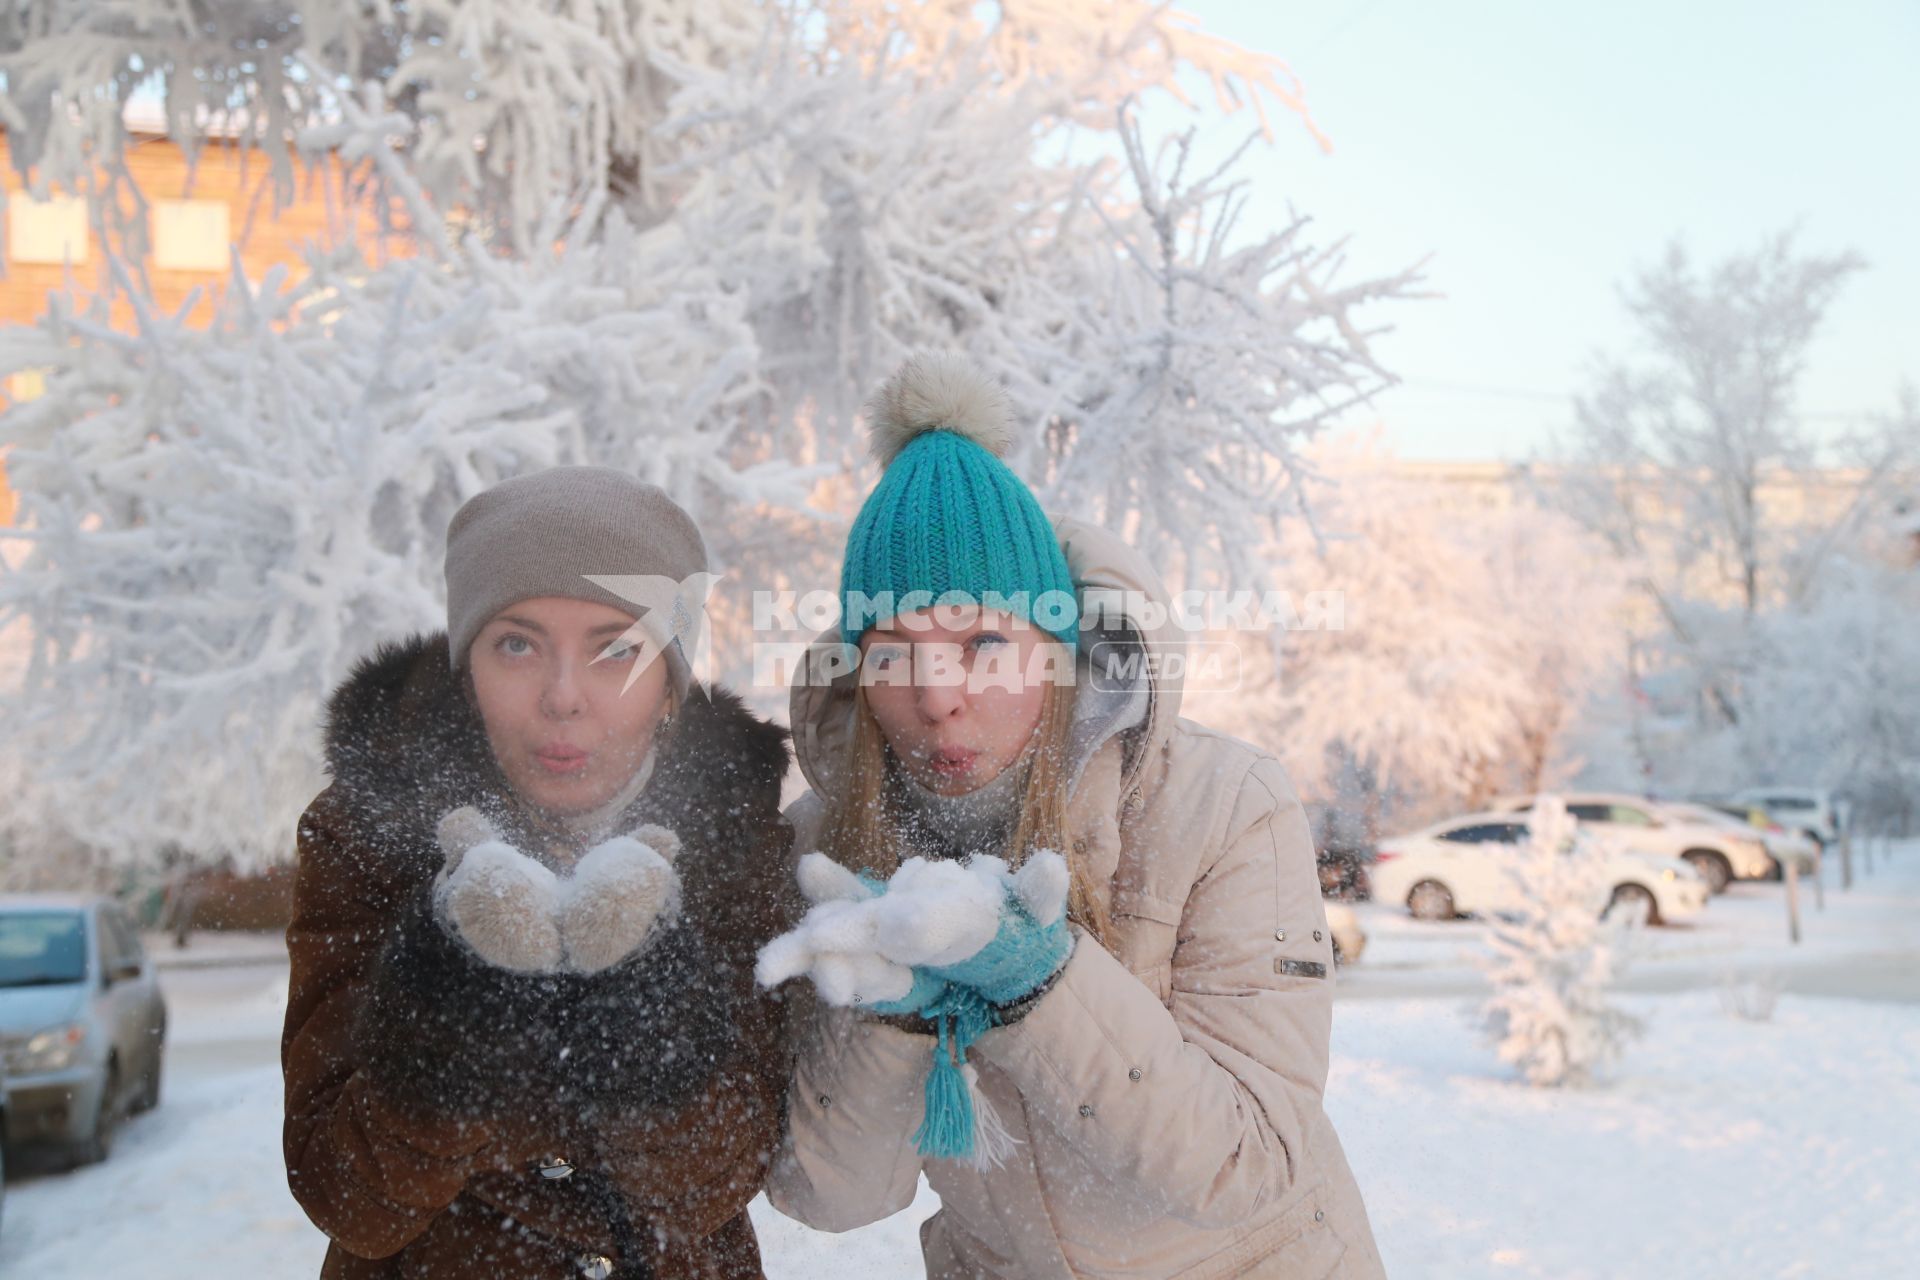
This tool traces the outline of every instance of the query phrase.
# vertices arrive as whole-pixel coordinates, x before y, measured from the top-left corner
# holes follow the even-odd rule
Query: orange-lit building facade
[[[159,309],[176,312],[199,289],[201,297],[190,317],[206,321],[230,276],[233,246],[238,245],[247,278],[258,281],[275,264],[299,271],[303,246],[375,230],[371,208],[342,202],[339,169],[314,167],[298,173],[295,199],[276,209],[269,163],[260,153],[245,157],[239,144],[217,140],[206,142],[191,166],[184,150],[163,136],[135,133],[128,144],[127,167],[149,206],[147,278]],[[106,270],[106,254],[91,230],[84,200],[65,196],[37,202],[28,195],[12,162],[9,138],[0,130],[0,182],[5,182],[6,208],[0,219],[0,324],[32,324],[44,314],[49,293],[63,289],[70,278],[83,297],[97,288]],[[1,390],[7,404],[39,394],[38,376],[30,372],[10,376]],[[0,469],[0,524],[12,522],[15,501]]]

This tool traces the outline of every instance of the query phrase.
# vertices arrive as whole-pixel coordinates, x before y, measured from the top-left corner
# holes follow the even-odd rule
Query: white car
[[[1658,807],[1684,821],[1698,821],[1725,826],[1743,835],[1760,839],[1773,864],[1767,868],[1766,879],[1779,879],[1785,864],[1792,863],[1800,873],[1811,874],[1817,869],[1820,853],[1819,845],[1804,832],[1790,831],[1767,818],[1762,810],[1703,803],[1664,801]],[[1767,825],[1760,827],[1749,814],[1757,813]]]
[[[1807,834],[1824,848],[1838,839],[1845,820],[1845,801],[1829,789],[1819,788],[1782,786],[1751,788],[1734,793],[1730,799],[1735,802],[1760,806],[1775,820],[1789,829]]]
[[[1613,847],[1681,859],[1695,868],[1714,894],[1722,893],[1733,879],[1766,879],[1772,876],[1774,864],[1758,832],[1664,815],[1661,804],[1638,796],[1608,793],[1575,793],[1563,795],[1568,812],[1588,831]],[[1495,803],[1494,810],[1522,814],[1532,807],[1533,797],[1526,796]]]
[[[1511,851],[1529,838],[1526,820],[1503,810],[1451,818],[1418,832],[1384,841],[1376,851],[1371,877],[1375,901],[1404,903],[1417,919],[1447,919],[1457,915],[1495,913],[1518,906],[1523,889],[1509,871]],[[1613,888],[1608,905],[1624,903],[1644,911],[1649,924],[1673,923],[1694,918],[1705,908],[1710,888],[1690,864],[1671,858],[1635,852],[1602,843]]]

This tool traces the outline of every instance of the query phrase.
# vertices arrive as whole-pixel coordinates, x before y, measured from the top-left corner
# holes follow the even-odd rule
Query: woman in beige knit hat
[[[388,644],[364,661],[331,698],[326,742],[332,780],[301,821],[290,997],[283,1044],[286,1161],[293,1194],[332,1241],[323,1277],[761,1276],[757,1246],[746,1213],[777,1137],[781,1086],[788,1070],[778,1006],[754,995],[750,966],[756,948],[791,922],[789,832],[777,809],[788,758],[784,732],[751,716],[732,693],[693,681],[683,629],[708,566],[699,530],[661,490],[607,468],[563,467],[509,480],[468,501],[450,525],[446,558],[448,632]],[[665,584],[660,607],[643,609],[608,585]]]

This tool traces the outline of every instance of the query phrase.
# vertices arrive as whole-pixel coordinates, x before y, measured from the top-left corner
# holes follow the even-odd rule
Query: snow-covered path
[[[1501,1079],[1452,1000],[1362,1001],[1339,1007],[1329,1103],[1367,1196],[1395,1280],[1511,1276],[1560,1280],[1657,1275],[1665,1280],[1898,1275],[1920,1251],[1920,1218],[1911,1199],[1920,1171],[1920,1008],[1786,997],[1771,1023],[1730,1020],[1710,993],[1633,999],[1650,1030],[1606,1089],[1541,1093]],[[279,1082],[275,1067],[204,1068],[177,1082],[161,1110],[130,1124],[106,1166],[15,1183],[0,1238],[0,1274],[59,1280],[95,1276],[103,1259],[137,1259],[141,1280],[315,1276],[324,1245],[287,1194],[278,1150]],[[929,1194],[915,1210],[846,1237],[820,1236],[756,1206],[769,1275],[784,1280],[881,1280],[918,1275],[916,1221],[935,1205]]]
[[[197,963],[163,970],[171,1020],[165,1102],[154,1112],[127,1122],[107,1163],[71,1172],[19,1172],[9,1186],[4,1220],[0,1222],[0,1277],[32,1277],[36,1280],[93,1280],[105,1259],[126,1261],[137,1280],[297,1280],[318,1275],[326,1244],[288,1192],[280,1149],[281,1093],[277,1043],[287,994],[284,963],[200,968]],[[842,1280],[919,1275],[918,1223],[939,1206],[924,1186],[921,1202],[882,1224],[840,1238],[817,1233],[779,1215],[761,1198],[752,1207],[770,1277],[774,1280]],[[188,953],[193,960],[218,949],[217,944]]]
[[[1911,846],[1808,919],[1808,941],[1795,953],[1780,938],[1777,887],[1748,886],[1718,901],[1695,930],[1657,932],[1638,979],[1682,994],[1636,994],[1626,1001],[1649,1027],[1604,1088],[1540,1092],[1508,1082],[1465,1024],[1476,925],[1399,927],[1385,911],[1368,912],[1375,949],[1341,981],[1338,1002],[1329,1101],[1395,1280],[1657,1277],[1667,1280],[1900,1276],[1920,1249],[1920,1004],[1792,995],[1806,977],[1896,999],[1920,964],[1920,844]],[[280,1092],[275,1049],[286,985],[284,968],[272,963],[166,972],[173,1018],[167,1102],[127,1126],[109,1163],[73,1173],[21,1177],[12,1184],[0,1236],[0,1275],[56,1280],[96,1276],[105,1260],[125,1261],[142,1280],[313,1277],[325,1246],[287,1193],[278,1145]],[[936,1204],[927,1193],[910,1212],[844,1237],[818,1235],[755,1205],[769,1274],[779,1280],[888,1280],[919,1275],[916,1224]],[[1724,971],[1779,973],[1789,988],[1771,1022],[1742,1022],[1722,1011],[1714,987]]]

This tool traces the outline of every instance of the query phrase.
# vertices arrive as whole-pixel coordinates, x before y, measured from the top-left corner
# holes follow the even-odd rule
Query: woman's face
[[[867,632],[860,641],[866,700],[888,745],[916,783],[939,794],[957,797],[985,785],[1021,758],[1040,720],[1049,683],[1065,675],[1056,669],[1068,652],[1046,633],[1014,615],[991,609],[939,607],[911,611]]]
[[[668,663],[657,654],[627,689],[639,652],[638,644],[620,639],[635,623],[632,616],[602,603],[544,596],[519,602],[489,620],[468,651],[473,684],[491,748],[509,783],[523,800],[550,813],[566,815],[588,812],[611,801],[632,778],[650,746],[668,698]]]

